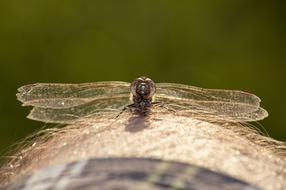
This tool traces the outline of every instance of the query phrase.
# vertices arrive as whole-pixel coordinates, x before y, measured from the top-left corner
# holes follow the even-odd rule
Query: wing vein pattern
[[[130,104],[130,96],[129,83],[113,81],[106,82],[101,82],[77,84],[52,84],[40,83],[28,85],[19,88],[18,91],[17,98],[22,102],[24,106],[32,106],[34,107],[28,116],[30,119],[42,121],[48,123],[63,123],[67,124],[72,123],[79,118],[93,115],[93,114],[109,112],[115,112],[127,105]]]
[[[267,111],[260,107],[260,101],[259,97],[249,93],[241,91],[233,90],[207,89],[191,86],[181,84],[165,83],[157,83],[157,89],[155,99],[160,102],[165,102],[167,106],[171,109],[173,109],[192,116],[211,120],[216,121],[243,122],[260,120],[268,116]]]

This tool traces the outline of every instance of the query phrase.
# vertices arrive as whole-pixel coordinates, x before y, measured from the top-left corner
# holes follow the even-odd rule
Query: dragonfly
[[[171,83],[156,83],[148,77],[140,77],[131,82],[109,81],[88,83],[76,84],[42,83],[31,84],[20,87],[17,94],[17,99],[23,103],[22,106],[32,106],[33,108],[27,117],[30,119],[49,123],[72,124],[80,119],[111,113],[118,114],[129,108],[136,114],[145,115],[159,107],[163,107],[168,112],[178,115],[184,115],[215,122],[248,122],[261,120],[268,116],[267,111],[260,106],[261,99],[253,94],[237,90],[209,89],[181,84]]]

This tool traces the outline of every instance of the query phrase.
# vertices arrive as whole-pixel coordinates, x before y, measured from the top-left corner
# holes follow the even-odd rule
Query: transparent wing
[[[184,113],[205,119],[216,121],[229,121],[236,122],[253,121],[260,120],[268,116],[267,111],[260,107],[260,99],[256,96],[252,94],[240,91],[230,90],[205,89],[197,87],[189,86],[180,84],[164,83],[157,83],[157,89],[155,99],[156,101],[163,102],[171,109]]]
[[[23,86],[18,89],[17,99],[22,102],[24,106],[32,106],[44,108],[68,108],[91,102],[97,99],[100,99],[108,97],[121,96],[129,96],[130,92],[129,87],[130,83],[111,81],[106,82],[85,83],[81,84],[56,84],[40,83],[28,85]]]
[[[63,123],[68,124],[73,123],[81,117],[87,117],[96,114],[103,114],[106,112],[118,112],[118,110],[130,104],[130,99],[129,101],[130,94],[129,83],[109,81],[107,82],[101,82],[77,84],[56,84],[40,83],[23,86],[18,89],[17,98],[22,102],[24,106],[32,106],[34,107],[28,116],[28,118],[49,123]]]
[[[93,116],[97,114],[102,115],[105,113],[110,113],[112,112],[117,113],[121,111],[125,106],[130,104],[130,100],[128,95],[123,95],[121,96],[116,96],[103,98],[99,98],[89,102],[72,107],[64,108],[37,107],[34,107],[28,116],[29,120],[30,119],[36,120],[48,123],[54,123],[71,124],[76,122],[81,119]]]

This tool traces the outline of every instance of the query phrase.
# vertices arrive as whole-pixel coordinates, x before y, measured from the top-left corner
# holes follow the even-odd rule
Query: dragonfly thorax
[[[151,106],[152,102],[152,98],[144,98],[136,96],[133,96],[133,103],[135,107],[139,109],[139,111],[141,110],[143,111],[147,109]]]

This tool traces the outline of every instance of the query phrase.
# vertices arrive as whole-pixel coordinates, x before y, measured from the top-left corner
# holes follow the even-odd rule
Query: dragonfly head
[[[150,98],[154,95],[155,91],[155,83],[150,79],[146,77],[140,77],[136,79],[131,83],[130,89],[131,87],[131,91],[133,95],[133,96],[138,97],[146,98]]]

